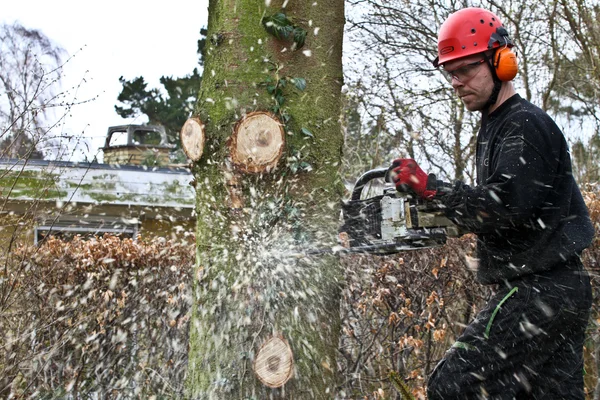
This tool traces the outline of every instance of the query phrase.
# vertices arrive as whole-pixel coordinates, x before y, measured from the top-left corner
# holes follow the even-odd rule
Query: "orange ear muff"
[[[496,70],[496,74],[501,81],[510,81],[514,79],[517,73],[518,69],[518,64],[516,55],[509,47],[504,47],[497,50],[494,55],[494,66]]]

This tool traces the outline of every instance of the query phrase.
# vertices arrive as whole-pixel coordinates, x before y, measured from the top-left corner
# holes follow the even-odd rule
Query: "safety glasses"
[[[445,79],[450,83],[452,83],[452,80],[455,79],[459,82],[464,84],[475,76],[477,72],[479,66],[485,62],[485,58],[480,60],[472,63],[469,63],[453,70],[445,70],[443,66],[440,70]]]

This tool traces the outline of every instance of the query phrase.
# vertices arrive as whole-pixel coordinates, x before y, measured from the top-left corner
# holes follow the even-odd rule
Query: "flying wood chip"
[[[187,157],[193,161],[197,161],[202,157],[205,139],[204,128],[204,124],[197,118],[189,118],[184,124],[180,132],[180,136],[182,147]]]
[[[277,388],[282,386],[289,380],[292,375],[293,369],[293,354],[289,345],[285,339],[278,337],[273,337],[266,341],[259,350],[254,361],[254,369],[255,373],[262,383],[267,386],[273,388]]]
[[[282,155],[285,139],[283,126],[275,116],[266,112],[254,112],[248,114],[237,123],[230,141],[230,150],[233,163],[240,169],[246,172],[255,173],[268,172],[275,168]]]

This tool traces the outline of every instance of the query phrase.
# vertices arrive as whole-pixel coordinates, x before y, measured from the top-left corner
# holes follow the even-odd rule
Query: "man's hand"
[[[408,187],[414,191],[417,195],[425,199],[431,199],[436,195],[436,190],[428,189],[428,180],[429,176],[421,169],[414,159],[395,159],[392,164],[392,172],[391,177],[398,191],[406,191],[406,187]]]

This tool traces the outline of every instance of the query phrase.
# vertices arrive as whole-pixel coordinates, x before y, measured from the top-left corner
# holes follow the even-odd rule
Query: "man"
[[[428,175],[411,159],[394,160],[394,181],[399,189],[408,186],[419,196],[442,203],[447,215],[464,230],[477,234],[478,265],[477,278],[482,284],[496,284],[497,291],[437,366],[428,382],[428,399],[583,399],[583,344],[591,303],[591,287],[579,254],[590,245],[594,232],[584,201],[571,173],[571,163],[566,141],[561,131],[547,113],[517,95],[511,82],[517,71],[517,60],[511,49],[513,44],[499,18],[489,11],[478,8],[467,8],[450,15],[440,28],[438,40],[438,58],[433,65],[439,66],[468,110],[481,112],[482,119],[477,141],[476,161],[477,185],[472,187],[460,182],[450,185],[437,181],[433,174]]]

